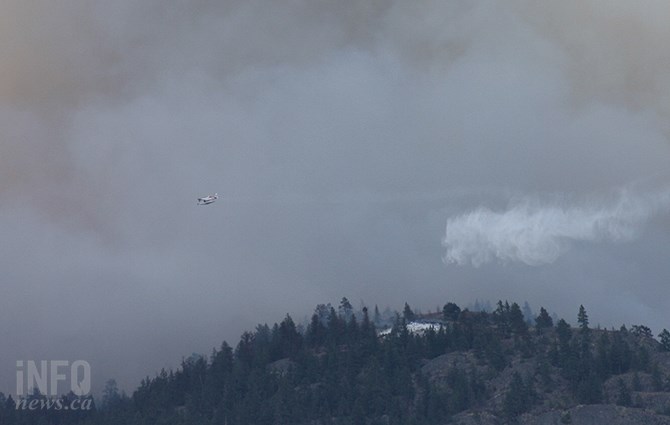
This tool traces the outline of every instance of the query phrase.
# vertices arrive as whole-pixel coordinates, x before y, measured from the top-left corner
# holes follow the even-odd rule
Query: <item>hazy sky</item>
[[[2,272],[0,392],[14,392],[17,360],[83,359],[91,363],[94,389],[113,377],[130,393],[142,379],[194,352],[209,353],[225,339],[236,345],[240,334],[257,323],[278,321],[288,312],[300,321],[317,305],[347,296],[353,303],[432,310],[448,302],[508,299],[545,307],[574,323],[579,304],[585,304],[593,325],[647,324],[656,333],[670,325],[670,174],[667,170],[670,157],[670,4],[666,1],[591,0],[307,1],[142,1],[6,0],[0,6],[0,262]],[[222,197],[213,206],[197,206],[195,198],[217,191]]]

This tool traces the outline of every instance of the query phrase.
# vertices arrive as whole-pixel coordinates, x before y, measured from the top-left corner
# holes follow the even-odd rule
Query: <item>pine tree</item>
[[[343,297],[340,303],[339,309],[339,313],[342,318],[343,318],[345,322],[348,321],[353,313],[353,308],[351,304],[347,298]]]
[[[598,339],[596,345],[596,349],[595,366],[596,372],[602,381],[606,380],[610,375],[611,371],[610,370],[610,346],[611,348],[610,340],[607,333],[602,333]]]
[[[548,314],[547,310],[542,307],[540,309],[540,313],[535,319],[536,327],[539,333],[542,329],[551,328],[553,327],[553,321],[549,314]]]
[[[652,333],[650,328],[644,325],[633,325],[631,331],[635,336],[645,338],[652,338]]]
[[[533,403],[534,393],[531,382],[524,383],[522,377],[518,372],[514,372],[510,386],[503,402],[503,411],[506,417],[511,420],[515,420],[521,414],[529,410]]]
[[[454,413],[460,412],[469,408],[471,401],[471,392],[468,378],[464,370],[453,365],[448,372],[446,381],[451,390],[451,396],[449,400],[449,410]]]
[[[579,309],[578,318],[578,322],[580,326],[581,332],[585,332],[589,330],[589,326],[588,328],[589,323],[588,316],[585,309],[583,305],[580,305]]]
[[[663,391],[663,386],[662,375],[658,365],[655,361],[651,367],[651,373],[650,371],[651,376],[653,391],[658,392]]]
[[[620,374],[628,372],[632,363],[632,352],[628,344],[622,336],[628,331],[619,331],[612,334],[612,341],[609,358],[610,362],[610,372],[613,374]]]
[[[281,352],[282,357],[294,357],[300,349],[302,345],[302,335],[298,332],[295,324],[291,316],[287,314],[285,318],[279,326],[279,333]]]
[[[618,395],[616,403],[618,405],[628,407],[632,406],[632,397],[630,391],[624,382],[620,377],[617,382],[618,382]]]
[[[498,371],[502,371],[507,365],[507,360],[499,338],[496,336],[492,336],[494,337],[489,338],[488,342],[485,347],[485,355],[487,359],[493,368]]]
[[[510,316],[510,306],[507,300],[504,304],[500,299],[497,304],[497,308],[492,315],[493,319],[497,326],[500,332],[503,337],[509,337],[511,333]]]
[[[410,307],[406,301],[403,311],[403,317],[407,323],[414,321],[416,319],[416,315],[415,314]]]
[[[664,328],[658,336],[660,340],[661,346],[661,350],[666,351],[670,351],[670,332],[666,329]]]
[[[547,358],[544,354],[540,353],[538,357],[536,372],[539,375],[542,386],[546,392],[550,392],[552,388],[554,383],[551,374],[551,370],[549,362]]]
[[[113,379],[109,379],[106,383],[103,391],[102,400],[102,408],[112,408],[117,405],[121,398],[116,381]]]
[[[378,327],[380,326],[382,322],[382,318],[377,305],[375,305],[373,320],[374,324]]]
[[[318,315],[314,313],[309,324],[305,335],[306,343],[313,347],[321,345],[325,340],[326,331],[326,327],[322,323]]]
[[[556,328],[556,332],[558,337],[558,341],[559,355],[562,357],[566,356],[571,350],[570,343],[572,336],[572,331],[570,327],[564,319],[560,319],[557,324]]]
[[[601,402],[603,396],[602,387],[602,383],[598,377],[594,372],[590,371],[586,375],[582,375],[578,377],[575,394],[579,403],[584,404],[596,404]]]
[[[637,371],[636,370],[633,374],[632,383],[632,387],[634,391],[641,391],[642,389],[642,387],[639,375]]]
[[[454,321],[458,320],[458,316],[460,315],[461,311],[460,307],[454,303],[450,302],[445,304],[442,310],[443,316],[444,321]]]
[[[335,345],[340,343],[343,338],[346,327],[346,323],[340,318],[334,308],[331,305],[327,321],[327,334],[326,339],[329,344]]]
[[[524,319],[524,317],[520,307],[515,301],[510,307],[509,316],[509,321],[511,329],[516,335],[524,335],[528,333],[528,326]]]

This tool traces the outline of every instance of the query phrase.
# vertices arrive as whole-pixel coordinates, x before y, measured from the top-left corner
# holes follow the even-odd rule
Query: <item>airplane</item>
[[[198,205],[206,205],[210,204],[214,202],[218,199],[218,195],[216,192],[215,194],[206,196],[204,197],[198,198]]]

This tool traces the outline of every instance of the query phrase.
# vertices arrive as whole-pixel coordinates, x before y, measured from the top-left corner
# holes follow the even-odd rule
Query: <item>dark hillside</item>
[[[194,356],[184,360],[176,371],[162,371],[153,378],[146,377],[131,397],[120,395],[112,384],[94,410],[84,412],[15,410],[13,400],[3,398],[0,424],[23,424],[128,424],[443,424],[570,423],[577,424],[670,423],[670,346],[656,341],[646,326],[607,330],[590,328],[586,310],[580,306],[575,329],[562,319],[555,323],[543,308],[530,327],[517,303],[499,302],[493,313],[465,311],[448,302],[440,315],[416,315],[408,304],[387,331],[378,330],[366,309],[356,314],[345,298],[338,308],[320,304],[303,331],[288,314],[279,324],[257,326],[253,332],[245,332],[234,348],[225,342],[208,357]]]

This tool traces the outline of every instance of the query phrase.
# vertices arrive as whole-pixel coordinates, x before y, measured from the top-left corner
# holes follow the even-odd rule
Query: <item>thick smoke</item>
[[[524,194],[569,193],[577,197],[602,192],[666,172],[670,154],[670,51],[667,1],[569,0],[340,1],[336,2],[240,0],[48,1],[2,0],[0,8],[0,220],[4,301],[0,303],[4,348],[0,354],[0,390],[6,393],[14,386],[16,359],[85,359],[91,361],[98,387],[111,376],[129,391],[145,376],[195,350],[206,353],[223,338],[234,343],[243,330],[344,296],[384,304],[430,307],[439,297],[465,303],[475,299],[515,298],[515,290],[532,304],[571,309],[576,293],[596,319],[595,306],[617,306],[607,320],[668,321],[667,294],[669,223],[651,222],[642,238],[620,247],[623,259],[600,254],[609,247],[584,241],[631,240],[656,207],[652,197],[624,195],[599,202],[515,202],[506,214],[481,210],[450,221],[447,257],[470,263],[496,259],[506,234],[530,240],[523,245],[536,256],[553,243],[557,255],[582,242],[580,267],[566,264],[572,255],[550,267],[443,268],[440,242],[446,218],[480,205],[495,206],[502,191]],[[211,208],[195,208],[195,198],[214,191],[224,196]],[[623,311],[620,299],[639,301]],[[547,282],[540,292],[531,290],[539,279]],[[550,231],[523,230],[529,223]],[[501,226],[518,224],[515,233]],[[648,208],[637,212],[636,201]]]
[[[536,200],[526,199],[515,203],[505,211],[498,212],[482,207],[468,213],[448,219],[443,244],[446,249],[445,262],[461,265],[471,264],[476,267],[495,260],[502,262],[521,262],[531,266],[535,266],[554,262],[577,242],[625,242],[635,238],[647,220],[653,215],[670,209],[670,192],[666,191],[658,193],[638,195],[623,191],[614,202],[588,203],[577,205],[544,204]]]

